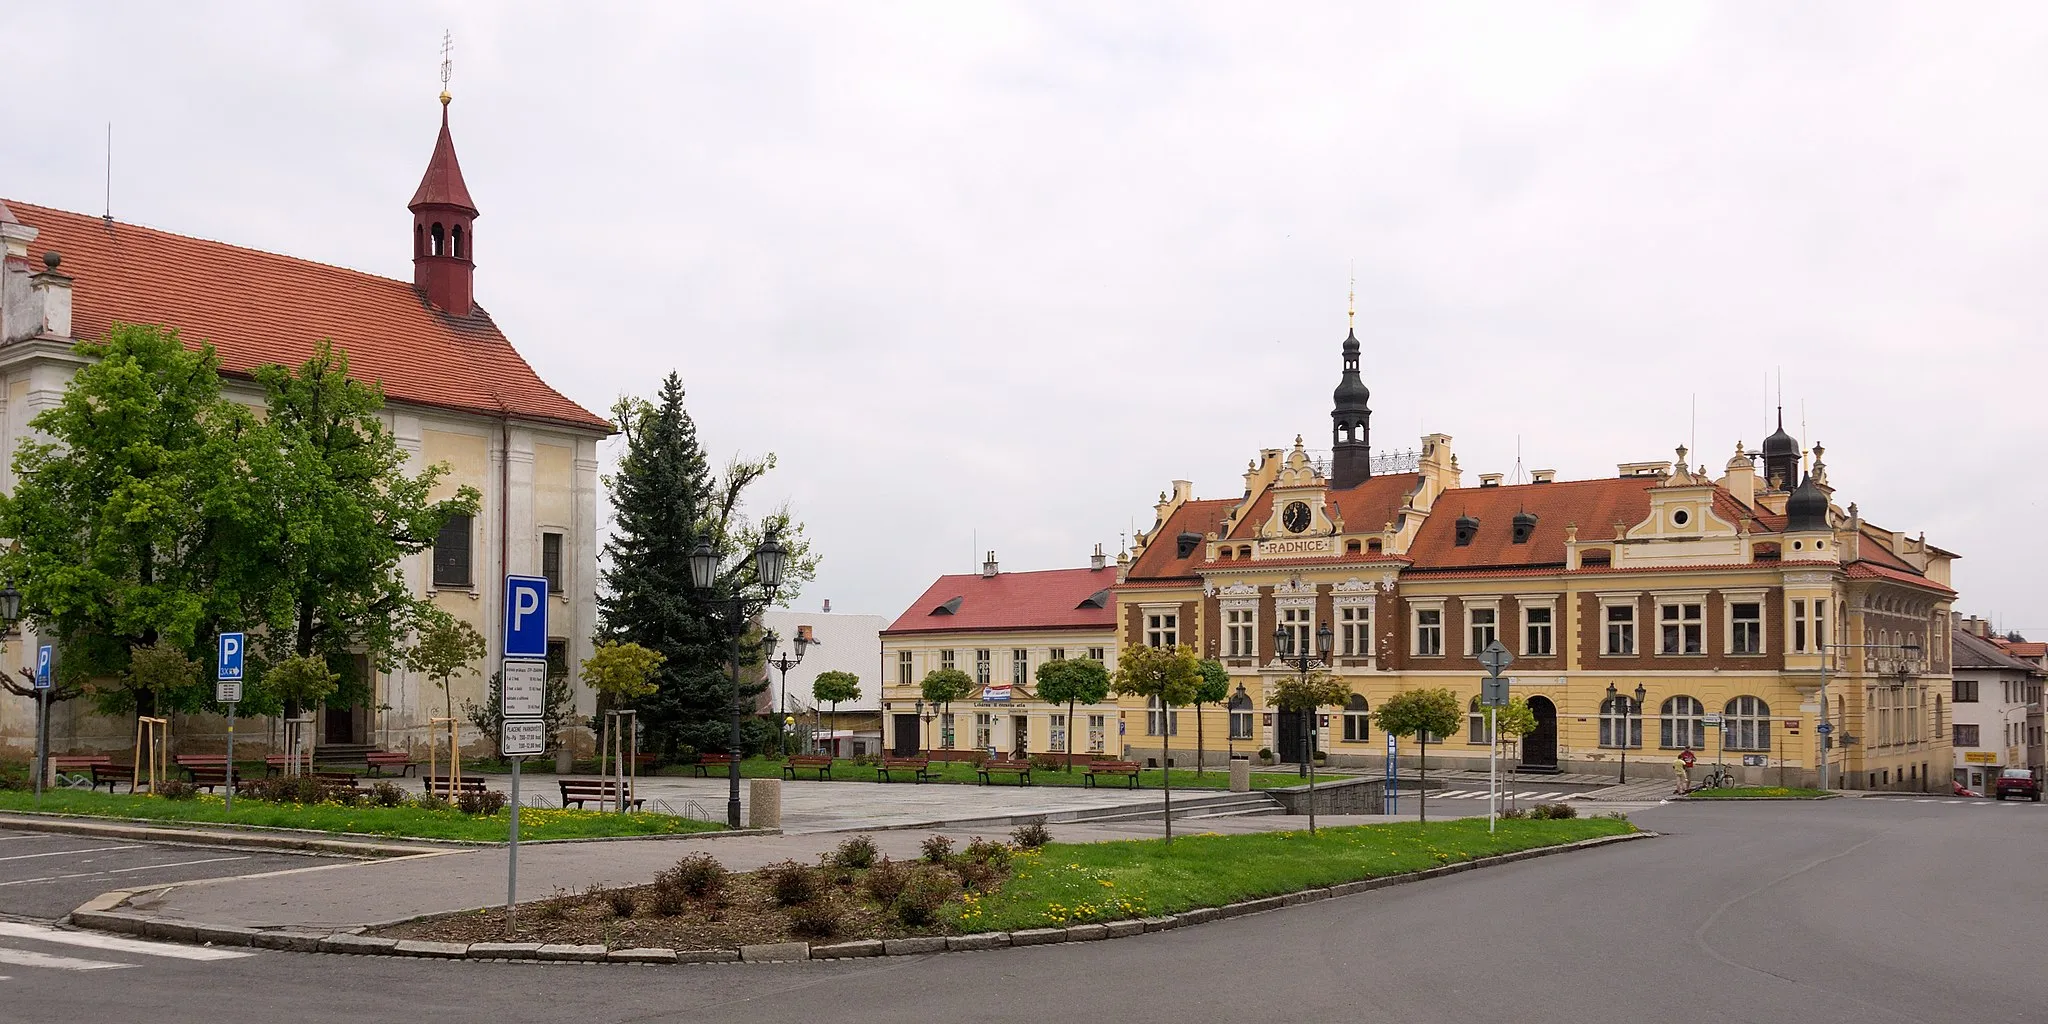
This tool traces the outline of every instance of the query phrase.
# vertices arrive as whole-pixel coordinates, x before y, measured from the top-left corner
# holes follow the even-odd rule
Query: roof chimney
[[[1554,483],[1556,477],[1557,469],[1535,469],[1530,471],[1531,483],[1542,484]]]
[[[982,567],[982,578],[995,578],[998,574],[998,563],[994,554],[993,550],[989,550]]]
[[[823,600],[822,612],[828,615],[831,611],[831,603],[829,598]]]
[[[1100,571],[1106,567],[1106,557],[1101,544],[1097,543],[1090,558],[1090,571]]]
[[[1503,474],[1497,473],[1484,473],[1479,476],[1480,484],[1481,488],[1500,487],[1503,479]]]

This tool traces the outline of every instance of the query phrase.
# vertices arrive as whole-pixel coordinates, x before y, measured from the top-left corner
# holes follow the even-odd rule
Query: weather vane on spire
[[[1355,331],[1355,259],[1351,261],[1350,287],[1347,299],[1347,328]]]
[[[439,98],[445,107],[450,101],[450,94],[448,88],[452,70],[452,31],[444,30],[444,37],[441,47],[442,60],[440,67],[440,77],[443,88]]]

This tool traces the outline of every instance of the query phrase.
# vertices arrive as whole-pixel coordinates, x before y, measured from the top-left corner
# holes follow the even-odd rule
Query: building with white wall
[[[1986,796],[2000,771],[2006,768],[2042,769],[2033,753],[2039,744],[2043,672],[2039,666],[2008,653],[1989,636],[1987,623],[1975,618],[1958,619],[1953,632],[1954,654],[1952,717],[1955,781]]]
[[[837,756],[880,753],[880,715],[882,683],[880,631],[888,624],[885,616],[832,612],[828,610],[808,613],[775,608],[760,615],[762,624],[780,639],[770,658],[795,658],[794,639],[801,634],[809,638],[800,662],[785,673],[770,664],[761,706],[764,712],[777,718],[797,717],[805,735],[816,733],[819,743],[829,743]],[[860,679],[860,698],[836,706],[815,702],[812,688],[819,674],[830,671],[847,671]]]

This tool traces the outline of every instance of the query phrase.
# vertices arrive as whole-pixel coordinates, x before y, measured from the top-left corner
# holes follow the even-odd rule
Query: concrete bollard
[[[752,828],[772,829],[780,827],[780,815],[781,795],[779,779],[755,779],[750,781],[748,826]]]
[[[1232,758],[1230,762],[1230,772],[1229,791],[1234,792],[1249,792],[1251,788],[1250,771],[1250,761],[1246,758]]]

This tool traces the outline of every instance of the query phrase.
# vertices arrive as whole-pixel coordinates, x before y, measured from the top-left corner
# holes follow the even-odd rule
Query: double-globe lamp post
[[[688,555],[693,586],[706,597],[707,602],[724,613],[724,624],[729,635],[733,686],[729,748],[729,795],[727,807],[727,826],[736,829],[741,825],[740,791],[743,711],[739,662],[739,638],[745,631],[748,618],[745,600],[736,581],[731,595],[722,601],[711,595],[717,586],[722,557],[709,538],[701,538]],[[763,608],[773,604],[786,562],[787,549],[771,535],[759,545],[754,553],[756,579],[763,591]]]
[[[1276,628],[1274,635],[1277,653],[1282,660],[1295,662],[1304,683],[1311,668],[1313,657],[1326,662],[1332,649],[1333,633],[1328,624],[1324,623],[1315,631],[1315,649],[1313,654],[1304,642],[1299,653],[1295,651],[1295,628],[1284,624]],[[1307,746],[1299,773],[1312,779],[1311,766],[1317,748],[1316,737],[1316,717],[1319,709],[1311,708],[1304,711],[1304,736]]]
[[[1624,694],[1619,694],[1614,684],[1610,683],[1607,689],[1610,709],[1617,702],[1622,702],[1621,736],[1619,740],[1621,755],[1619,784],[1627,784],[1626,765],[1627,751],[1636,739],[1635,723],[1640,721],[1647,695],[1645,687],[1639,683],[1634,692],[1632,705],[1628,703],[1629,697]]]
[[[770,657],[765,664],[778,670],[781,682],[778,717],[781,723],[782,754],[788,757],[789,749],[790,718],[787,713],[787,672],[801,664],[807,648],[813,641],[800,629],[792,641],[794,656],[782,655]],[[779,641],[771,631],[764,642],[764,649],[774,652]]]

